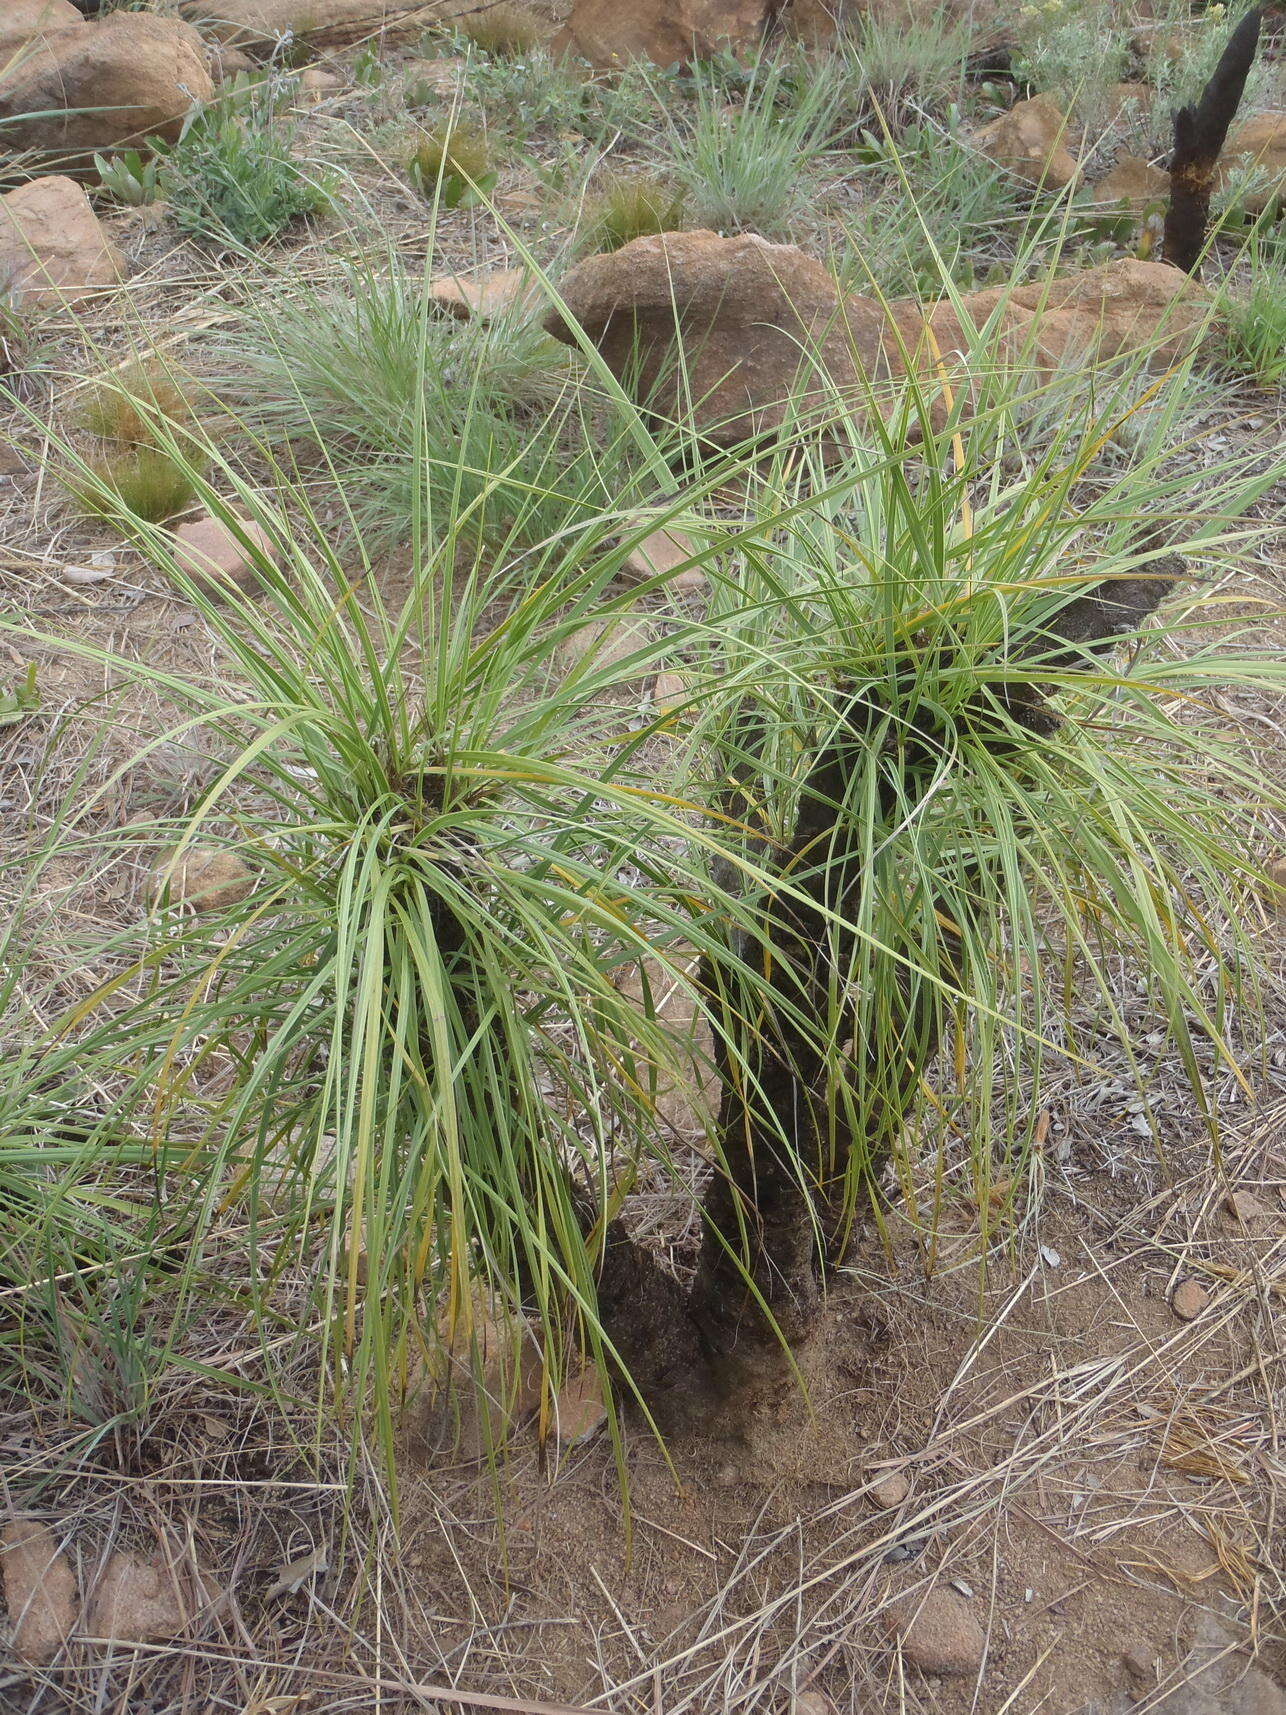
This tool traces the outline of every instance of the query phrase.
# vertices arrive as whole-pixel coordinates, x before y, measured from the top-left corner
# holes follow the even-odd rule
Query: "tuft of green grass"
[[[128,534],[136,524],[161,524],[192,506],[197,493],[192,473],[186,462],[155,446],[137,445],[107,448],[86,454],[80,467],[66,473],[61,480],[82,513],[108,521]]]
[[[1224,328],[1225,357],[1230,368],[1264,387],[1276,387],[1286,382],[1286,262],[1254,244],[1249,249],[1250,282],[1244,295],[1229,289],[1221,293],[1220,306]]]
[[[461,35],[484,53],[495,58],[516,60],[533,53],[541,46],[547,33],[539,17],[528,7],[502,0],[466,14],[457,21],[457,29]]]
[[[585,247],[600,251],[615,250],[639,236],[677,230],[682,226],[685,192],[650,173],[611,174],[588,203],[580,239]]]
[[[489,143],[484,130],[453,118],[419,135],[407,162],[407,172],[416,188],[424,195],[439,201],[445,208],[468,207],[493,189],[497,181]]]
[[[749,68],[744,93],[730,104],[724,83],[714,70],[697,63],[692,72],[694,107],[690,118],[676,115],[657,98],[666,129],[666,150],[675,182],[685,191],[693,221],[725,233],[752,231],[768,237],[788,235],[815,189],[815,172],[836,133],[844,95],[843,85],[822,77],[800,85],[792,61],[764,59]]]
[[[974,47],[973,26],[966,20],[952,19],[941,7],[926,13],[922,10],[909,28],[903,12],[874,10],[858,17],[850,29],[842,31],[835,45],[818,67],[803,61],[800,77],[825,78],[846,88],[839,108],[846,126],[875,119],[895,127],[904,123],[913,111],[930,112],[942,109],[962,96],[966,63]]]

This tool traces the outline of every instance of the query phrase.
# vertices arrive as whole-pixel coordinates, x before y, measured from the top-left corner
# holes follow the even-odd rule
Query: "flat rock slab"
[[[89,1636],[98,1641],[141,1644],[171,1640],[183,1630],[188,1620],[172,1569],[159,1558],[148,1560],[121,1550],[111,1556],[90,1597],[86,1623]]]

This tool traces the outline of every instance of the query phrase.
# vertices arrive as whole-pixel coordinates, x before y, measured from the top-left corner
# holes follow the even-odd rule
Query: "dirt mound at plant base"
[[[647,1695],[661,1708],[786,1710],[805,1688],[825,1693],[837,1711],[900,1708],[914,1715],[1039,1708],[1047,1715],[1124,1715],[1150,1693],[1176,1715],[1275,1715],[1286,1654],[1271,1612],[1282,1583],[1268,1541],[1270,1404],[1252,1357],[1271,1308],[1250,1275],[1280,1265],[1280,1241],[1261,1240],[1253,1258],[1193,1180],[1160,1202],[1099,1179],[1092,1204],[1075,1197],[1041,1212],[1041,1242],[979,1270],[978,1219],[963,1205],[947,1218],[931,1273],[925,1233],[896,1212],[892,1267],[874,1237],[861,1244],[800,1361],[813,1409],[781,1374],[746,1415],[671,1446],[674,1473],[641,1430],[627,1438],[633,1544],[620,1526],[611,1445],[606,1435],[543,1471],[528,1440],[503,1478],[504,1531],[485,1525],[492,1490],[465,1472],[407,1473],[405,1576],[435,1630],[409,1651],[422,1680],[437,1679],[470,1639],[476,1670],[459,1683],[579,1704]],[[1167,1302],[1175,1236],[1216,1285],[1209,1311],[1195,1323],[1181,1323]],[[907,1495],[891,1508],[877,1503],[891,1468],[906,1476]],[[1248,1601],[1260,1602],[1259,1656],[1249,1665]],[[919,1611],[951,1618],[951,1632],[913,1629]]]

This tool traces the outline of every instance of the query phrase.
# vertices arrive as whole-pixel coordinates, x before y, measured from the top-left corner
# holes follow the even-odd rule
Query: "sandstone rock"
[[[1150,84],[1134,81],[1124,81],[1113,84],[1108,94],[1108,108],[1109,122],[1118,124],[1128,120],[1136,110],[1146,111],[1151,105],[1156,93]]]
[[[463,0],[365,0],[179,0],[183,17],[201,24],[215,38],[262,58],[272,53],[285,39],[301,39],[319,47],[343,46],[379,35],[391,40],[418,36],[437,19],[448,19],[466,8]]]
[[[1187,1323],[1199,1317],[1209,1305],[1211,1295],[1194,1279],[1190,1278],[1180,1283],[1172,1295],[1171,1308],[1177,1317]]]
[[[579,627],[560,642],[555,651],[555,669],[563,676],[579,671],[590,674],[602,673],[618,667],[632,655],[653,642],[656,633],[651,621],[644,616],[619,615],[591,621]],[[653,669],[645,662],[610,688],[627,697],[638,691],[640,680]]]
[[[343,89],[343,80],[337,75],[320,67],[313,66],[305,69],[298,75],[297,86],[298,99],[302,105],[312,105]]]
[[[53,1661],[73,1633],[77,1623],[78,1601],[75,1576],[54,1532],[33,1519],[17,1519],[0,1531],[0,1571],[11,1632],[13,1654],[21,1661],[34,1667]]]
[[[574,0],[570,16],[551,44],[555,52],[573,51],[599,69],[616,69],[635,59],[647,59],[661,66],[685,65],[722,51],[742,53],[754,50],[762,37],[767,10],[765,0],[626,0]]]
[[[1286,857],[1278,857],[1267,864],[1265,871],[1265,893],[1268,906],[1280,917],[1286,919]]]
[[[793,1700],[791,1708],[791,1715],[839,1715],[836,1706],[832,1700],[819,1691],[809,1690],[798,1693]]]
[[[150,1560],[120,1550],[110,1557],[89,1599],[86,1628],[92,1639],[138,1644],[171,1640],[182,1631],[188,1621],[173,1572],[160,1557]]]
[[[180,526],[175,534],[174,558],[177,565],[212,595],[226,594],[233,588],[256,593],[260,587],[259,573],[249,548],[243,545],[228,526],[208,514]],[[266,557],[271,555],[272,543],[266,532],[252,521],[241,520],[241,530],[250,545]]]
[[[568,1376],[553,1403],[553,1431],[558,1444],[562,1449],[569,1449],[585,1442],[607,1422],[607,1408],[604,1398],[602,1377],[594,1365],[586,1364]]]
[[[80,13],[68,0],[6,0],[0,16],[0,74],[5,69],[10,58],[38,45],[40,39],[71,28],[83,28],[85,22]]]
[[[254,881],[253,872],[238,856],[225,850],[190,846],[178,858],[171,852],[162,857],[154,867],[150,880],[152,903],[159,904],[167,899],[172,904],[181,904],[197,912],[223,910],[241,901],[251,892]]]
[[[420,89],[430,93],[451,95],[459,85],[467,69],[468,61],[462,57],[440,57],[442,58],[412,60],[403,67],[403,87],[408,90]]]
[[[665,419],[690,415],[714,444],[731,445],[778,428],[786,418],[791,393],[818,407],[830,402],[830,394],[817,379],[813,355],[838,388],[854,389],[861,374],[873,378],[888,370],[880,342],[885,320],[877,304],[863,298],[842,299],[830,275],[818,262],[795,247],[771,244],[755,234],[724,238],[708,230],[644,236],[613,252],[583,260],[561,283],[560,291],[570,313],[596,342],[614,374],[621,378],[631,370],[637,340],[640,400]],[[574,344],[574,335],[559,310],[552,309],[543,324],[555,337]],[[679,374],[673,359],[676,323],[684,338],[686,375]]]
[[[1071,184],[1079,172],[1078,163],[1067,147],[1070,124],[1056,101],[1050,95],[1038,95],[1018,102],[1009,110],[974,133],[973,142],[989,158],[1030,184],[1051,191],[1061,191]]]
[[[925,1594],[913,1594],[902,1599],[886,1614],[886,1623],[900,1645],[904,1659],[927,1674],[956,1676],[976,1673],[984,1660],[985,1642],[981,1626],[965,1599],[951,1589],[933,1588]]]
[[[912,365],[936,378],[942,369],[958,372],[973,340],[950,300],[925,305],[904,300],[885,306],[861,295],[842,296],[825,268],[801,251],[748,235],[730,239],[700,231],[649,236],[580,263],[561,283],[562,298],[619,378],[635,378],[641,404],[666,420],[688,415],[712,443],[730,446],[781,427],[790,395],[825,412],[847,398],[857,410],[878,402],[885,383]],[[1049,282],[979,291],[962,299],[969,321],[979,329],[998,311],[1000,348],[1038,373],[1142,350],[1150,363],[1170,365],[1194,347],[1206,327],[1208,297],[1186,274],[1165,264],[1128,258]],[[543,324],[554,336],[572,344],[575,335],[558,310],[549,311]],[[685,374],[678,373],[673,358],[676,323],[685,338]],[[801,375],[801,350],[809,352],[814,366]]]
[[[682,673],[666,670],[657,675],[652,686],[652,700],[658,711],[664,713],[691,706],[692,689],[688,680]]]
[[[1265,181],[1241,197],[1241,206],[1251,214],[1262,213],[1272,199],[1286,197],[1286,110],[1261,114],[1245,121],[1231,132],[1220,162],[1219,171],[1221,183],[1234,185],[1253,172]]]
[[[1140,1644],[1131,1647],[1124,1652],[1122,1659],[1127,1674],[1145,1684],[1156,1682],[1157,1654],[1150,1646]]]
[[[1225,1208],[1237,1227],[1252,1230],[1268,1217],[1269,1211],[1261,1201],[1252,1193],[1246,1190],[1232,1190],[1225,1198]]]
[[[1197,344],[1206,325],[1208,298],[1196,281],[1168,264],[1126,258],[1059,279],[1013,288],[993,288],[965,295],[962,301],[972,324],[980,329],[1002,304],[1000,334],[1012,354],[1024,350],[1037,370],[1056,368],[1068,362],[1103,361],[1135,350],[1146,351],[1151,364],[1168,365],[1177,361]],[[922,338],[922,325],[926,314],[943,354],[966,351],[969,343],[953,305],[945,300],[925,309],[904,303],[890,305],[890,314],[912,350]]]
[[[47,176],[29,182],[0,197],[0,297],[7,293],[41,306],[78,303],[93,292],[115,285],[125,274],[124,260],[106,235],[83,188],[65,176]]]
[[[239,49],[215,42],[209,44],[207,50],[211,73],[216,84],[230,81],[238,76],[253,72],[256,68],[256,63]]]
[[[540,297],[539,285],[524,268],[510,268],[475,277],[452,275],[438,277],[430,282],[430,298],[436,307],[459,319],[491,320],[524,307],[534,308]]]
[[[499,1452],[511,1431],[540,1404],[543,1366],[530,1330],[499,1307],[492,1307],[477,1288],[453,1322],[444,1312],[439,1324],[440,1349],[415,1369],[407,1383],[407,1429],[414,1445],[437,1454],[448,1449],[461,1460],[480,1460]]]
[[[88,161],[92,154],[132,145],[151,135],[174,141],[191,106],[209,99],[214,89],[200,35],[186,23],[136,12],[120,10],[91,25],[59,31],[16,67],[0,68],[0,120],[11,121],[3,128],[6,145],[16,151],[55,152],[61,160]]]
[[[1164,210],[1169,198],[1169,176],[1142,157],[1125,154],[1119,157],[1107,174],[1086,191],[1087,199],[1095,205],[1124,205],[1131,214],[1142,216],[1154,210]]]
[[[705,587],[705,573],[695,566],[677,574],[674,569],[691,558],[695,550],[689,538],[681,531],[662,528],[650,532],[626,557],[621,568],[621,577],[641,583],[670,573],[666,588],[680,590]]]
[[[1149,1709],[1157,1715],[1286,1715],[1286,1694],[1260,1669],[1247,1662],[1234,1648],[1236,1637],[1212,1614],[1205,1610],[1197,1619],[1193,1647],[1172,1676],[1166,1675],[1167,1690],[1155,1700],[1149,1698]]]

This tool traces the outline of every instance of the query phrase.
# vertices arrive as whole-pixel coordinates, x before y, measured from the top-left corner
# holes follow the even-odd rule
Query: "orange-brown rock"
[[[301,39],[316,47],[342,46],[380,35],[387,39],[419,37],[428,26],[466,11],[470,0],[426,0],[422,5],[410,0],[181,0],[180,9],[184,17],[199,23],[218,40],[260,56],[273,52],[284,39]]]
[[[79,1610],[75,1574],[60,1546],[58,1534],[34,1519],[15,1519],[0,1532],[0,1576],[8,1614],[13,1656],[29,1665],[46,1665],[58,1655],[76,1628]]]
[[[687,418],[714,444],[729,445],[778,429],[801,404],[829,412],[845,401],[857,409],[880,399],[879,388],[911,365],[935,378],[941,369],[960,374],[979,330],[995,315],[1000,351],[1038,373],[1073,362],[1108,359],[1140,348],[1151,362],[1171,363],[1193,347],[1206,325],[1208,299],[1187,275],[1165,264],[1127,259],[1049,282],[966,294],[958,311],[952,301],[880,303],[858,295],[843,296],[821,264],[801,251],[748,235],[728,239],[709,232],[652,235],[581,263],[561,282],[561,296],[618,377],[635,377],[640,403],[660,419]],[[544,324],[555,336],[572,343],[575,336],[560,312],[550,311]],[[676,327],[684,338],[684,369],[674,363]]]
[[[822,408],[830,395],[818,369],[847,392],[886,368],[880,345],[884,319],[877,305],[863,298],[843,299],[824,266],[795,247],[772,244],[754,234],[724,238],[708,230],[644,236],[613,252],[585,259],[561,282],[560,293],[570,313],[596,342],[615,375],[625,376],[637,348],[639,401],[665,421],[691,415],[714,444],[731,445],[782,426],[792,397]],[[554,309],[545,317],[546,330],[570,344],[575,338],[561,312]],[[676,328],[683,337],[683,370],[674,361]]]
[[[93,154],[135,144],[152,135],[173,141],[192,105],[210,99],[214,88],[201,38],[191,26],[174,19],[121,10],[93,24],[52,32],[30,55],[0,69],[0,113],[6,146],[14,151],[56,155],[62,164],[86,165]]]
[[[1156,209],[1165,209],[1169,195],[1168,175],[1144,158],[1127,154],[1120,156],[1107,174],[1086,191],[1087,200],[1096,205],[1115,207],[1124,204],[1129,213],[1142,216]]]
[[[0,10],[0,70],[4,69],[11,56],[28,51],[43,38],[69,28],[84,28],[85,21],[77,9],[67,0],[5,0]]]
[[[105,233],[83,188],[65,175],[38,178],[0,197],[0,297],[7,295],[44,307],[78,303],[93,292],[112,286],[124,276],[124,261]]]
[[[1224,184],[1236,184],[1253,176],[1252,185],[1241,199],[1241,206],[1251,214],[1262,213],[1272,199],[1286,197],[1286,110],[1260,114],[1242,123],[1231,132],[1220,163],[1220,177]]]
[[[1052,96],[1042,94],[1016,103],[1012,108],[974,133],[973,141],[977,148],[998,164],[1026,182],[1049,191],[1061,191],[1072,183],[1078,172],[1078,163],[1067,147],[1069,128],[1067,117]]]
[[[766,0],[574,0],[573,9],[552,43],[555,52],[573,51],[599,69],[613,69],[643,58],[661,66],[684,65],[722,51],[752,53],[762,38],[767,12]]]

